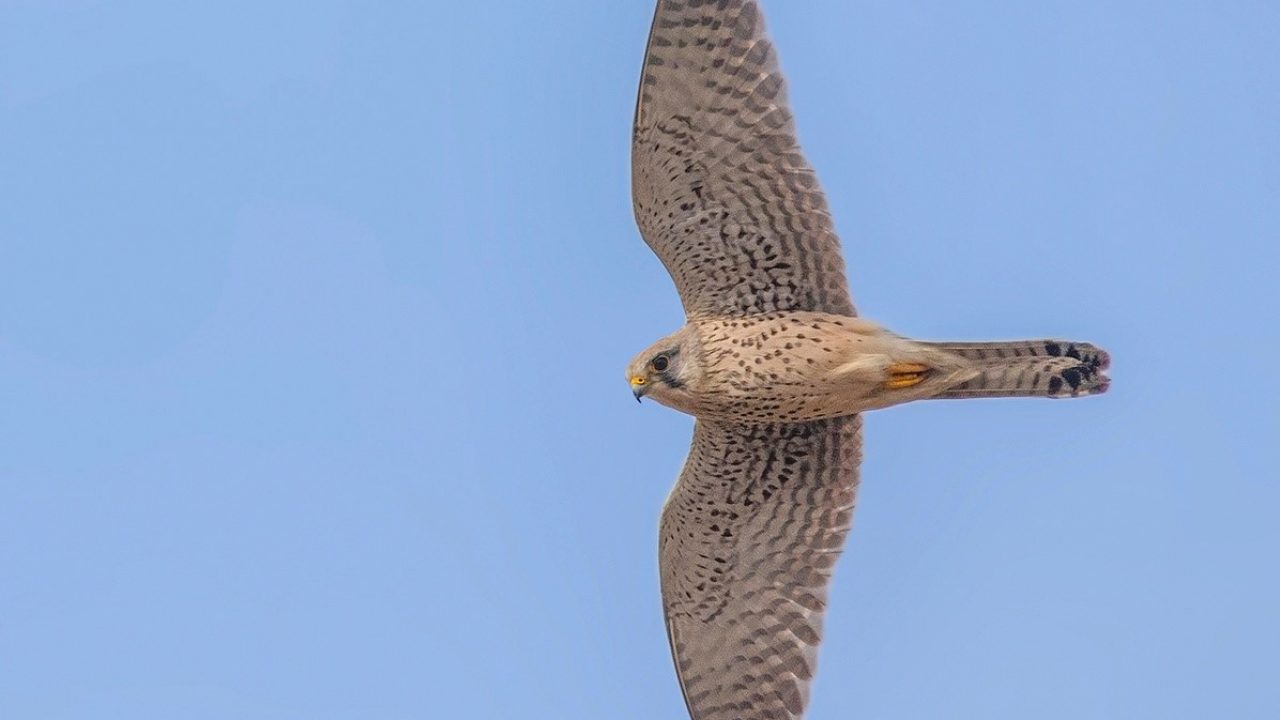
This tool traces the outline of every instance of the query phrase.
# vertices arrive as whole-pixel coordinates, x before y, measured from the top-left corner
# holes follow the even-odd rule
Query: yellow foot
[[[916,363],[895,363],[888,368],[889,378],[884,385],[889,389],[902,389],[914,386],[922,382],[930,370],[928,366]]]

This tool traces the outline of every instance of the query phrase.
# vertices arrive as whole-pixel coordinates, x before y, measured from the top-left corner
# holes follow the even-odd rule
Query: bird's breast
[[[778,313],[766,315],[702,321],[698,326],[703,352],[704,371],[699,390],[699,417],[746,422],[799,422],[858,413],[857,399],[874,387],[874,381],[863,382],[860,378],[878,378],[887,362],[879,349],[880,328],[857,318],[816,313]],[[864,375],[847,372],[851,363],[865,365],[870,371]]]

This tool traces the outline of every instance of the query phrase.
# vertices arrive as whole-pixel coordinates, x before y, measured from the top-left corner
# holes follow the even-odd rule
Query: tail
[[[1106,352],[1088,343],[1053,340],[968,343],[926,343],[929,347],[957,355],[969,361],[979,373],[976,377],[953,386],[933,396],[937,398],[1031,397],[1065,398],[1099,394],[1107,391],[1111,380],[1103,372],[1109,367],[1110,359]]]

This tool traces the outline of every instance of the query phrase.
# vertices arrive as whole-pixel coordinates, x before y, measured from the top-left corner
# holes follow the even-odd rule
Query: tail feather
[[[1105,393],[1111,381],[1104,373],[1111,360],[1106,352],[1089,343],[1054,340],[967,343],[963,342],[927,343],[930,347],[957,355],[969,361],[980,374],[936,394],[936,398],[1032,397],[1064,398]]]

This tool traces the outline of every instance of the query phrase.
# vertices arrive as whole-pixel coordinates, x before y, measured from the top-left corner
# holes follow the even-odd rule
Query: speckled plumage
[[[665,617],[680,685],[693,720],[796,720],[804,714],[821,636],[828,580],[852,520],[860,459],[860,412],[918,399],[1015,396],[1074,397],[1106,391],[1107,354],[1088,343],[1041,340],[998,343],[929,343],[904,338],[856,316],[847,288],[839,245],[819,182],[798,147],[782,74],[753,0],[661,0],[654,16],[637,104],[632,151],[633,201],[641,234],[670,272],[684,305],[687,325],[638,355],[626,372],[634,391],[697,417],[689,458],[661,515],[660,562]]]

